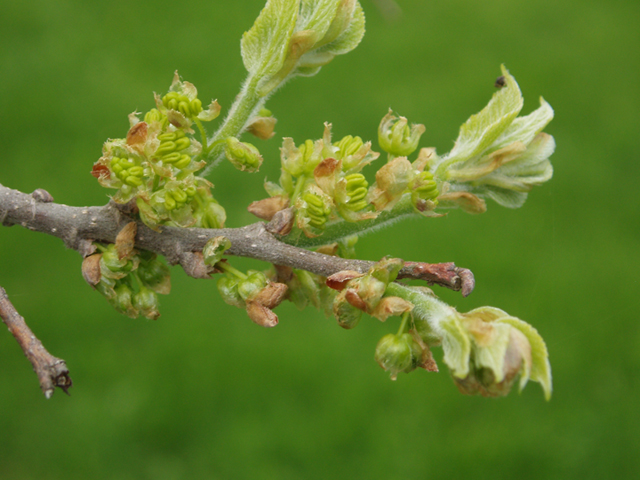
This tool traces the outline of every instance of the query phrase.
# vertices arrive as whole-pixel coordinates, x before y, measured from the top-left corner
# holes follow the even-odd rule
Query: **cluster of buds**
[[[156,107],[147,112],[141,121],[135,113],[129,116],[130,128],[126,138],[106,141],[103,148],[103,155],[94,165],[92,173],[104,187],[118,189],[113,198],[117,203],[126,203],[134,200],[138,208],[142,221],[152,228],[162,225],[214,228],[223,226],[226,218],[224,210],[211,195],[212,184],[194,174],[205,166],[205,162],[197,159],[203,154],[203,145],[192,136],[194,123],[202,132],[202,122],[216,119],[221,108],[214,100],[205,111],[197,95],[197,90],[191,83],[181,81],[176,71],[169,93],[164,96],[155,95]],[[206,143],[206,134],[203,139]]]
[[[333,301],[333,312],[340,326],[349,329],[357,326],[364,312],[384,322],[390,316],[402,316],[402,321],[398,333],[385,335],[376,346],[375,358],[382,368],[390,372],[392,380],[401,372],[410,372],[420,367],[430,371],[439,371],[431,353],[431,347],[443,346],[444,359],[457,386],[463,393],[490,396],[506,395],[518,379],[521,390],[530,379],[540,383],[548,399],[551,393],[551,375],[546,346],[537,331],[527,323],[496,308],[484,307],[462,314],[436,298],[430,289],[423,287],[410,287],[394,282],[404,261],[397,259],[383,259],[365,274],[352,271],[341,271],[326,279],[326,285],[338,291]]]
[[[368,192],[368,184],[360,170],[378,157],[379,153],[371,151],[371,142],[364,143],[361,138],[348,136],[333,145],[331,139],[331,126],[326,123],[323,138],[315,141],[307,140],[297,147],[291,138],[285,138],[281,150],[281,159],[282,171],[279,184],[265,182],[265,188],[271,197],[251,204],[250,211],[261,218],[270,220],[277,211],[292,206],[295,214],[292,218],[292,225],[309,237],[321,235],[327,223],[339,217],[352,222],[365,219],[370,219],[376,216],[366,199]]]
[[[258,271],[250,270],[245,274],[233,268],[224,261],[220,261],[215,265],[219,269],[227,273],[218,280],[217,286],[223,300],[227,303],[246,310],[248,315],[253,322],[264,327],[275,327],[278,323],[278,317],[272,310],[283,301],[288,290],[285,284],[269,281],[264,273]]]
[[[104,245],[94,244],[99,252],[84,258],[82,272],[85,279],[89,284],[102,294],[117,311],[132,318],[137,318],[141,315],[150,319],[157,319],[160,315],[158,308],[159,304],[157,294],[168,294],[171,288],[169,268],[158,259],[156,254],[146,251],[138,251],[133,248],[133,240],[135,236],[136,224],[132,222],[119,233],[115,244]]]
[[[431,217],[437,204],[439,191],[437,183],[429,169],[435,158],[435,149],[422,148],[415,161],[411,162],[404,157],[390,155],[390,161],[376,172],[376,181],[371,187],[361,170],[379,157],[379,153],[371,150],[371,142],[364,142],[360,137],[346,136],[333,144],[331,140],[331,125],[326,123],[323,138],[313,141],[309,139],[297,147],[291,138],[285,138],[281,150],[282,171],[279,183],[265,182],[265,188],[271,198],[251,204],[250,211],[263,219],[270,220],[278,210],[291,207],[294,213],[290,225],[310,237],[321,236],[327,224],[342,220],[353,222],[375,219],[383,210],[390,210],[403,198],[407,198],[418,213]],[[406,123],[406,119],[388,114],[380,124],[380,133],[389,127],[393,145],[401,145],[394,151],[409,154],[416,150],[419,137],[424,130],[423,125],[413,126],[410,130]],[[392,139],[405,129],[409,129],[409,138]]]
[[[435,150],[431,148],[422,148],[416,160],[411,162],[404,156],[395,157],[376,172],[376,182],[369,191],[369,201],[374,206],[376,211],[390,210],[404,197],[408,195],[416,211],[425,216],[435,216],[433,212],[438,203],[439,190],[435,179],[428,169],[435,156]]]
[[[363,313],[367,313],[382,321],[391,316],[400,315],[411,310],[413,306],[408,302],[396,296],[385,296],[387,286],[394,281],[403,265],[403,261],[399,259],[389,259],[385,258],[376,264],[365,274],[348,270],[339,272],[327,278],[326,283],[329,287],[339,291],[333,302],[333,312],[340,326],[347,329],[354,328],[359,322]]]

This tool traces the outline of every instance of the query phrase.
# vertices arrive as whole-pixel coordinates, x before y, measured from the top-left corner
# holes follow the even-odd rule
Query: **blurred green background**
[[[374,260],[386,255],[432,262],[453,261],[476,272],[477,288],[469,298],[438,288],[437,293],[461,311],[492,304],[532,323],[548,342],[554,378],[554,396],[547,404],[537,383],[500,400],[459,395],[442,362],[439,375],[418,371],[392,382],[372,359],[377,339],[398,326],[368,319],[353,331],[345,331],[316,311],[299,312],[289,304],[279,307],[280,325],[272,330],[255,327],[241,311],[222,303],[212,281],[196,281],[174,268],[172,295],[162,298],[162,317],[156,322],[121,317],[81,279],[79,255],[54,238],[15,228],[0,228],[0,284],[50,352],[67,360],[74,383],[70,398],[58,391],[49,402],[42,397],[30,365],[9,333],[0,334],[0,479],[292,479],[361,478],[367,479],[478,478],[563,479],[639,478],[640,472],[640,326],[638,316],[639,223],[638,219],[640,75],[640,3],[636,1],[398,1],[404,13],[396,20],[384,15],[377,2],[362,0],[367,16],[367,34],[357,50],[332,62],[315,77],[295,79],[267,103],[279,120],[276,133],[300,141],[321,136],[323,121],[332,121],[336,139],[350,133],[375,141],[377,124],[389,107],[428,128],[421,144],[449,151],[461,122],[487,104],[502,62],[518,80],[526,100],[524,114],[536,108],[540,94],[554,107],[557,116],[547,129],[557,141],[554,179],[531,193],[523,209],[512,211],[490,203],[488,212],[478,217],[455,211],[440,219],[410,220],[359,241],[359,256]],[[0,184],[27,192],[44,187],[61,204],[104,205],[107,193],[89,173],[105,139],[126,135],[128,113],[153,107],[152,91],[166,92],[175,70],[198,87],[201,99],[215,98],[228,109],[244,76],[238,41],[261,9],[261,0],[96,2],[24,0],[0,5]],[[279,140],[257,143],[267,159],[261,173],[247,176],[224,164],[213,175],[215,194],[230,214],[229,227],[253,222],[245,207],[263,194],[262,180],[277,178]],[[266,267],[251,261],[234,260],[239,267]]]

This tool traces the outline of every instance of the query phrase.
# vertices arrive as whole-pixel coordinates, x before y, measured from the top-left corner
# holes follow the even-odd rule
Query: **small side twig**
[[[41,388],[46,398],[51,398],[57,386],[68,394],[68,390],[73,384],[64,360],[54,357],[48,352],[26,324],[24,319],[17,311],[8,298],[6,291],[0,286],[0,316],[18,342],[26,356],[31,363],[38,377]]]

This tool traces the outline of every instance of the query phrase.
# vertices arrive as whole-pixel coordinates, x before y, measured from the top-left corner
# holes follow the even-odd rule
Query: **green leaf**
[[[494,94],[488,105],[480,112],[470,117],[462,126],[458,137],[452,150],[444,159],[443,164],[448,165],[461,161],[480,154],[485,150],[510,126],[521,110],[523,105],[523,99],[518,85],[513,76],[512,77],[503,65],[502,70],[507,85]]]
[[[356,1],[354,12],[348,28],[344,31],[333,41],[319,49],[321,51],[330,53],[334,55],[340,55],[345,54],[356,48],[362,39],[365,33],[365,19],[364,12],[360,4]]]
[[[525,203],[527,196],[527,192],[520,192],[493,186],[486,186],[481,189],[473,190],[475,193],[487,196],[503,207],[515,209],[520,207]]]
[[[517,177],[518,185],[512,177],[509,183],[514,190],[519,184],[521,191],[529,191],[533,186],[542,184],[551,178],[553,171],[552,165],[548,159],[554,153],[555,147],[555,142],[552,136],[545,133],[539,133],[528,145],[526,151],[513,161],[502,165],[499,169],[488,176],[484,181],[491,184],[499,185],[493,181],[492,177],[498,173],[504,176]]]
[[[493,337],[490,345],[485,347],[475,342],[474,350],[475,354],[474,362],[478,368],[488,368],[494,373],[495,383],[501,383],[504,379],[504,371],[505,355],[510,339],[510,327],[506,325],[493,324]]]
[[[266,4],[250,30],[244,33],[241,42],[241,51],[244,65],[248,72],[253,75],[270,76],[279,71],[283,64],[288,50],[288,45],[296,24],[300,0],[268,0]]]
[[[554,112],[551,106],[541,97],[540,102],[541,106],[530,114],[526,116],[516,118],[506,130],[499,136],[491,147],[492,150],[497,150],[518,141],[526,145],[530,143],[538,133],[540,133],[554,117]]]
[[[471,342],[468,332],[464,329],[456,315],[451,315],[440,321],[438,325],[442,332],[442,344],[444,355],[443,359],[455,377],[464,378],[469,374],[469,364],[471,349]]]
[[[300,0],[300,10],[295,30],[298,31],[309,30],[313,30],[317,41],[321,40],[325,35],[329,29],[336,15],[340,2],[335,0]]]
[[[552,382],[551,369],[548,358],[548,351],[545,342],[535,328],[520,319],[513,317],[500,318],[499,322],[509,324],[516,328],[526,336],[531,346],[532,365],[530,379],[540,383],[543,389],[546,401],[550,399],[552,391]],[[525,386],[521,383],[520,387],[521,389]],[[524,380],[526,384],[526,378]]]

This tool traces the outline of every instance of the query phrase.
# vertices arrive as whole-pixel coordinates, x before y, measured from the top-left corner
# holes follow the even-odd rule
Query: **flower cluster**
[[[133,239],[135,235],[135,223],[130,223],[118,236],[116,243],[107,245],[94,244],[99,252],[84,258],[82,269],[85,280],[104,296],[117,311],[134,319],[141,315],[151,319],[157,319],[160,315],[158,308],[159,304],[157,294],[168,294],[171,288],[169,268],[158,259],[156,254],[146,251],[138,251],[133,248]]]
[[[203,145],[193,137],[193,124],[202,129],[201,122],[213,120],[220,113],[220,106],[214,100],[205,111],[197,95],[197,90],[191,83],[181,81],[176,71],[169,93],[162,97],[156,94],[156,107],[145,114],[141,122],[136,113],[129,115],[130,129],[125,139],[108,140],[104,145],[102,157],[95,163],[92,172],[102,186],[119,190],[112,198],[119,203],[126,203],[134,199],[143,222],[152,228],[162,225],[189,227],[219,228],[223,226],[226,218],[225,211],[211,195],[212,183],[194,174],[205,166],[204,160],[199,160],[203,153]],[[206,134],[203,138],[206,150]]]
[[[328,223],[339,221],[355,222],[375,219],[381,211],[390,210],[404,196],[408,197],[418,213],[429,214],[437,204],[438,188],[432,174],[426,169],[433,154],[433,149],[422,149],[415,161],[411,163],[407,158],[390,156],[390,161],[376,172],[376,181],[371,187],[361,170],[379,157],[379,153],[371,150],[371,142],[364,142],[360,137],[346,136],[333,144],[331,138],[331,126],[326,123],[323,138],[314,141],[308,140],[297,147],[291,138],[285,138],[281,150],[282,171],[279,184],[268,182],[264,185],[271,198],[252,204],[250,211],[262,218],[270,220],[278,209],[293,207],[292,227],[311,238],[322,234]],[[425,129],[414,126],[409,140],[401,138],[393,141],[402,147],[402,152],[411,153],[416,150],[419,134]],[[382,120],[381,129],[385,128],[397,118],[389,114]],[[406,120],[401,117],[397,123],[406,126]]]

